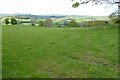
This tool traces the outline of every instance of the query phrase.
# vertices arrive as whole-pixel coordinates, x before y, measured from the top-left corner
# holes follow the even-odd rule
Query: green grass
[[[0,80],[2,77],[2,27],[0,25]]]
[[[67,77],[74,78],[74,77],[81,78],[117,78],[118,76],[118,67],[117,69],[118,63],[118,29],[116,28],[43,28],[39,27],[23,26],[3,26],[3,40],[2,44],[3,48],[3,78],[54,78],[63,77],[63,78]]]

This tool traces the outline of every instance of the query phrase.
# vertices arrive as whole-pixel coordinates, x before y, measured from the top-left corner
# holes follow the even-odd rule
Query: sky
[[[107,16],[111,13],[117,9],[117,6],[113,6],[108,8],[105,8],[105,5],[96,5],[92,6],[91,4],[83,5],[81,5],[77,8],[72,8],[72,6],[73,2],[70,0],[0,0],[0,13],[11,14],[19,13],[26,14],[44,15],[49,14],[57,14],[72,15],[82,15],[97,16]]]

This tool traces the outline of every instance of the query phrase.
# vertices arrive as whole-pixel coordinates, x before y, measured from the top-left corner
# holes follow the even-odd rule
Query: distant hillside
[[[14,16],[14,14],[0,14],[0,17],[9,16]]]
[[[53,18],[58,18],[71,19],[69,20],[74,19],[80,20],[78,19],[85,20],[94,20],[92,19],[97,20],[109,20],[109,17],[107,16],[94,16],[80,15],[62,15],[58,14],[46,15],[40,15],[26,14],[21,14],[17,13],[19,14],[0,14],[0,17],[11,16],[13,16],[17,18],[28,19],[32,18],[35,19],[40,19]]]
[[[31,18],[40,19],[53,18],[63,18],[67,16],[63,15],[38,15],[26,14],[0,14],[0,17],[10,16],[19,17],[24,17]]]

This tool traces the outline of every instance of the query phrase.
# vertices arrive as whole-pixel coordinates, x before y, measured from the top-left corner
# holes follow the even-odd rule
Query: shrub
[[[40,20],[37,22],[39,26],[44,26],[44,21]]]
[[[11,18],[11,24],[13,25],[17,24],[17,20],[15,18]]]
[[[61,27],[61,26],[60,22],[55,22],[54,25],[56,27]]]
[[[90,23],[88,21],[84,21],[80,23],[80,27],[90,27]]]
[[[108,24],[108,21],[101,20],[98,20],[94,21],[89,21],[90,25],[90,27],[103,26]]]
[[[21,23],[30,23],[30,21],[18,21]]]
[[[31,26],[35,26],[35,24],[33,23],[31,23]]]
[[[66,20],[64,20],[63,23],[66,27],[68,25],[68,21]]]
[[[78,24],[73,20],[71,20],[68,25],[68,27],[78,27]]]
[[[44,26],[47,27],[52,27],[53,25],[52,20],[50,19],[46,19],[44,22]]]
[[[116,24],[120,24],[120,20],[119,15],[120,15],[118,11],[116,11],[112,13],[109,15],[109,19],[110,18],[112,23]]]
[[[9,25],[7,24],[9,24],[9,19],[7,17],[5,20],[5,24]]]
[[[120,18],[117,18],[115,22],[116,24],[120,24]]]

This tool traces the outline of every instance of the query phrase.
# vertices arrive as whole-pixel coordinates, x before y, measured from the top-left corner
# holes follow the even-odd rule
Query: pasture
[[[6,25],[2,26],[2,60],[3,64],[2,66],[3,70],[2,72],[3,78],[61,78],[59,77],[66,78],[117,78],[118,76],[118,30],[119,29],[110,27],[106,28],[54,28],[37,27],[17,25],[15,26]]]

